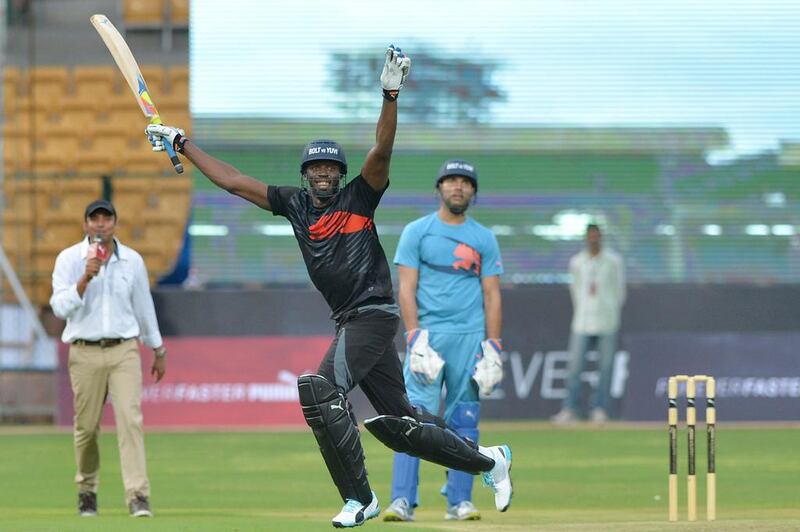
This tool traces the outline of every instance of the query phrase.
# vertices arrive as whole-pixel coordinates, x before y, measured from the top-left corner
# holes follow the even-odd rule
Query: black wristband
[[[399,90],[389,90],[383,89],[383,97],[388,101],[392,101],[390,102],[396,101],[397,98],[399,94]]]
[[[189,138],[178,133],[175,137],[173,144],[175,151],[182,154],[184,151],[184,147],[185,143],[189,140]]]

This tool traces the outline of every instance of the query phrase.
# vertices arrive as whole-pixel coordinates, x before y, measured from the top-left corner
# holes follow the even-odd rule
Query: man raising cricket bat
[[[399,48],[389,46],[380,78],[383,90],[383,103],[376,130],[376,142],[369,152],[359,175],[346,184],[347,164],[343,148],[331,140],[314,140],[305,147],[300,164],[300,186],[272,186],[240,173],[236,168],[205,153],[177,128],[163,125],[150,125],[145,129],[156,152],[170,146],[186,157],[217,186],[290,221],[312,281],[330,306],[337,332],[316,373],[298,377],[299,398],[306,421],[312,429],[326,465],[345,505],[331,521],[336,528],[358,526],[379,514],[378,500],[368,481],[359,433],[347,394],[358,384],[379,415],[364,422],[367,429],[388,447],[450,468],[481,475],[494,492],[497,510],[505,511],[511,502],[511,452],[508,446],[483,447],[458,436],[442,419],[412,407],[407,398],[401,366],[393,342],[399,323],[399,309],[394,300],[389,267],[375,229],[374,213],[389,183],[389,170],[397,123],[397,98],[410,69],[410,60]]]

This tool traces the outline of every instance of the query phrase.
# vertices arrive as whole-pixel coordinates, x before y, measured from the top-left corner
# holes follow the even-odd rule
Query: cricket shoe
[[[465,500],[448,508],[445,518],[447,520],[456,520],[463,521],[480,520],[481,518],[480,513],[476,507],[469,501]]]
[[[337,528],[348,528],[362,525],[367,520],[376,517],[380,512],[377,497],[373,490],[371,503],[364,505],[360,502],[349,498],[340,512],[332,520],[333,526]]]
[[[403,497],[395,498],[384,513],[383,521],[388,522],[399,522],[414,521],[413,508],[409,503],[407,498]]]
[[[94,492],[85,491],[79,493],[78,511],[80,516],[85,517],[92,517],[96,516],[98,512],[97,507],[97,498]]]
[[[563,408],[556,414],[551,417],[550,420],[553,424],[558,425],[569,425],[576,424],[579,420],[574,411],[568,408]]]
[[[510,473],[512,462],[512,456],[511,449],[506,445],[488,447],[480,447],[480,452],[486,456],[491,457],[495,462],[494,467],[489,471],[482,473],[483,483],[494,491],[496,507],[498,511],[505,512],[510,505],[513,491],[512,483]]]

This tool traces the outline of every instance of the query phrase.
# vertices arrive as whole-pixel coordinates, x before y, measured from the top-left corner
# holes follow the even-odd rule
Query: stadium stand
[[[164,0],[123,0],[123,18],[125,27],[133,29],[146,28],[158,28],[162,26],[164,21],[164,16],[165,4]]]
[[[142,131],[146,122],[117,69],[111,66],[79,65],[73,67],[48,65],[26,69],[10,66],[3,69],[5,119],[3,156],[4,174],[3,247],[35,303],[47,304],[53,261],[59,250],[81,238],[81,214],[87,202],[103,195],[102,176],[111,177],[120,207],[122,240],[131,242],[145,256],[153,282],[170,271],[182,246],[191,203],[192,179],[190,170],[182,176],[176,176],[167,157],[153,152]],[[146,65],[141,68],[152,84],[154,98],[169,91],[169,111],[189,125],[188,98],[188,72],[185,67],[167,71],[162,65]],[[144,198],[139,202],[126,198],[132,194]],[[10,297],[10,291],[4,290],[4,297]],[[170,184],[159,185],[160,179]]]

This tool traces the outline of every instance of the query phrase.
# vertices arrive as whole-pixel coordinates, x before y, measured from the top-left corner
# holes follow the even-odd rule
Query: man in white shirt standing
[[[590,420],[601,423],[608,419],[609,391],[614,354],[616,350],[621,311],[626,295],[624,264],[620,255],[602,246],[602,232],[596,224],[589,224],[586,230],[585,249],[571,258],[569,268],[571,276],[570,293],[573,306],[573,316],[569,349],[570,355],[567,380],[568,394],[561,409],[551,420],[556,423],[569,423],[577,420],[581,400],[582,374],[587,353],[593,345],[598,354],[598,376],[597,383],[590,401]]]
[[[74,447],[77,466],[76,481],[79,491],[78,509],[81,516],[97,515],[97,491],[99,480],[99,457],[98,438],[104,402],[109,394],[114,409],[123,481],[130,514],[136,517],[153,517],[149,502],[150,488],[146,467],[141,406],[142,372],[137,338],[155,351],[151,372],[158,383],[166,372],[166,352],[158,326],[146,268],[141,255],[114,238],[117,216],[114,206],[107,200],[95,200],[87,206],[84,215],[85,239],[63,250],[56,259],[52,280],[53,292],[50,303],[56,316],[67,321],[61,340],[70,345],[68,366],[74,399]]]

